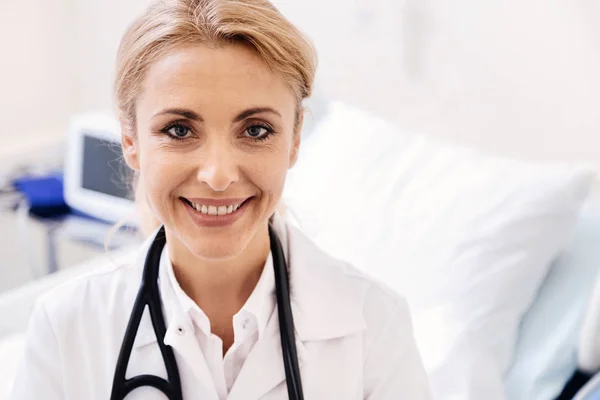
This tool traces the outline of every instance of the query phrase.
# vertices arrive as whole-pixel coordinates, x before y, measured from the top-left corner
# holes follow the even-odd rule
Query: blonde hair
[[[213,47],[236,43],[242,43],[255,50],[256,54],[273,70],[281,74],[295,94],[299,112],[303,100],[311,95],[316,67],[316,55],[314,47],[308,39],[267,0],[160,0],[155,3],[131,25],[123,37],[118,51],[116,77],[114,89],[119,116],[130,132],[135,132],[135,101],[142,89],[146,72],[155,61],[173,49],[188,45],[201,44]]]
[[[302,101],[311,95],[317,62],[315,49],[309,40],[267,0],[159,0],[148,8],[130,27],[123,37],[118,51],[114,92],[119,118],[127,134],[134,134],[136,125],[135,110],[136,100],[143,88],[147,71],[158,59],[174,49],[188,45],[200,44],[215,47],[241,43],[254,50],[259,57],[273,71],[282,75],[296,97],[297,106],[296,129],[301,119]],[[146,232],[158,224],[148,207],[143,192],[143,183],[139,182],[135,188],[139,222]]]

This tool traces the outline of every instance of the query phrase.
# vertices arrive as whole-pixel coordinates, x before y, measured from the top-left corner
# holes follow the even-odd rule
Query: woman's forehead
[[[172,51],[161,58],[149,68],[141,95],[138,101],[138,111],[155,113],[164,108],[196,106],[208,112],[213,108],[224,108],[235,109],[261,106],[277,109],[287,120],[287,113],[290,118],[294,117],[296,103],[293,92],[280,74],[274,72],[247,46],[233,44],[215,48],[199,45],[180,48]]]

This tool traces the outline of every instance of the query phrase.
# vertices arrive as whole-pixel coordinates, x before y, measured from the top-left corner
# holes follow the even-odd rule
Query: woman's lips
[[[216,206],[216,207],[233,205],[236,204],[240,204],[247,200],[251,197],[243,197],[222,199],[204,198],[195,198],[191,197],[183,198],[194,204],[204,205],[209,206]]]
[[[228,203],[221,200],[212,201],[212,205],[203,204],[202,210],[196,209],[189,199],[181,198],[181,200],[192,219],[197,225],[204,227],[221,227],[233,224],[236,221],[242,216],[254,197],[244,199],[235,199],[235,201],[241,201],[241,203],[237,209],[233,209],[235,203]],[[226,206],[227,207],[226,212],[222,213]],[[215,216],[215,209],[219,212]],[[230,201],[232,199],[225,199],[226,201]]]

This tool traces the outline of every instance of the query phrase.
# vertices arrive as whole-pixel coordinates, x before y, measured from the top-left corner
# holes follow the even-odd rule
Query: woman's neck
[[[243,306],[256,286],[260,277],[270,251],[268,228],[266,227],[258,231],[243,251],[235,257],[223,260],[212,260],[198,258],[182,243],[167,231],[167,243],[175,275],[182,289],[203,311],[208,317],[212,325],[219,324],[225,321],[231,323],[231,319]]]

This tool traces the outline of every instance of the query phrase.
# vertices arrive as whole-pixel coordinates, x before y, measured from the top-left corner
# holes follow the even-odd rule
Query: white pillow
[[[404,133],[380,120],[340,103],[334,103],[311,136],[303,142],[298,163],[288,177],[284,197],[290,211],[301,228],[327,251],[382,279],[406,296],[413,310],[417,339],[437,397],[445,399],[493,399],[489,391],[482,398],[481,389],[501,391],[503,374],[510,365],[520,319],[529,306],[552,261],[566,243],[581,204],[586,196],[595,175],[590,170],[565,166],[543,166],[484,156],[470,150],[436,142],[421,136]],[[460,385],[449,385],[447,377],[462,370],[467,381]]]

